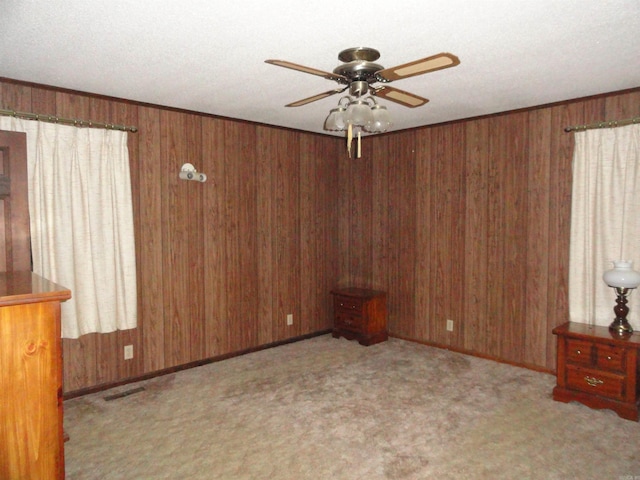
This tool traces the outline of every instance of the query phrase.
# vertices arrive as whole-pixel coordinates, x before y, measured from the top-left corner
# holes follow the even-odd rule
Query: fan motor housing
[[[332,72],[345,77],[352,81],[367,81],[369,82],[376,81],[375,77],[375,73],[384,69],[381,65],[372,62],[364,61],[352,61],[336,67]]]
[[[380,55],[379,51],[375,49],[367,47],[357,47],[343,50],[339,53],[338,58],[343,62],[350,62],[356,60],[361,60],[371,62],[375,61],[379,59]]]
[[[335,68],[332,73],[344,76],[351,81],[366,81],[370,83],[376,81],[375,76],[376,72],[383,69],[383,66],[373,62],[380,57],[380,53],[376,49],[364,47],[348,48],[340,52],[338,59],[346,63]]]

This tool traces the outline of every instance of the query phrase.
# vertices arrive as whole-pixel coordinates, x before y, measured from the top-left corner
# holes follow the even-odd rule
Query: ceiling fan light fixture
[[[373,116],[373,121],[368,125],[364,129],[372,133],[381,133],[386,131],[390,128],[391,124],[390,114],[385,106],[379,105],[376,103],[371,107],[371,111]]]
[[[346,108],[342,106],[338,106],[337,108],[330,110],[329,114],[325,121],[324,129],[330,131],[344,131],[347,127],[347,123],[345,118],[345,114]]]
[[[357,99],[350,102],[345,114],[346,122],[354,126],[366,127],[373,122],[374,119],[371,107],[368,102],[364,100]]]

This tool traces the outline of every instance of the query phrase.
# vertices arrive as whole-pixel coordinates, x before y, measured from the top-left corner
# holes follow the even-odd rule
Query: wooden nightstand
[[[357,339],[360,344],[367,346],[388,340],[387,325],[386,296],[385,292],[352,287],[352,288],[335,289],[330,292],[334,297],[334,320],[333,337],[338,338],[342,336],[350,340]]]
[[[623,337],[609,331],[607,327],[569,322],[553,329],[553,333],[558,336],[557,355],[557,385],[552,392],[554,400],[567,402],[575,400],[592,408],[614,410],[620,417],[635,421],[639,419],[640,402],[640,335],[636,333]]]

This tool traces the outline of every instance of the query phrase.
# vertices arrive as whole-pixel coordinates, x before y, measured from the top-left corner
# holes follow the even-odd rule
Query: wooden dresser
[[[60,303],[72,297],[70,291],[30,272],[5,273],[0,273],[0,479],[10,479],[51,480],[64,478],[64,461],[62,399],[62,367],[60,313]]]
[[[640,401],[640,334],[636,333],[623,337],[609,331],[608,327],[592,326],[587,324],[568,322],[554,329],[553,333],[557,336],[557,385],[553,391],[553,399],[564,402],[578,401],[592,408],[613,410],[622,418],[637,421],[639,417]]]
[[[332,334],[336,338],[342,336],[350,340],[357,339],[359,343],[366,346],[388,340],[387,325],[386,292],[352,287],[350,288],[335,289],[330,292],[334,297],[334,326]]]

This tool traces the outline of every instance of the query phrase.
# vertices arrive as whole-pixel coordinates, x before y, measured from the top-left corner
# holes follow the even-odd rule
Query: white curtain
[[[616,295],[602,280],[602,274],[613,267],[613,260],[632,260],[634,269],[640,271],[640,124],[614,128],[589,130],[576,133],[574,154],[569,281],[570,321],[607,326],[616,318],[613,312]],[[640,330],[640,291],[633,291],[628,298],[630,311],[627,319],[635,330]]]
[[[83,128],[0,116],[0,129],[27,132],[29,203],[33,266],[33,272],[72,290],[72,299],[62,304],[62,337],[75,338],[91,332],[105,333],[136,327],[137,317],[135,251],[131,187],[126,132],[101,129]]]

